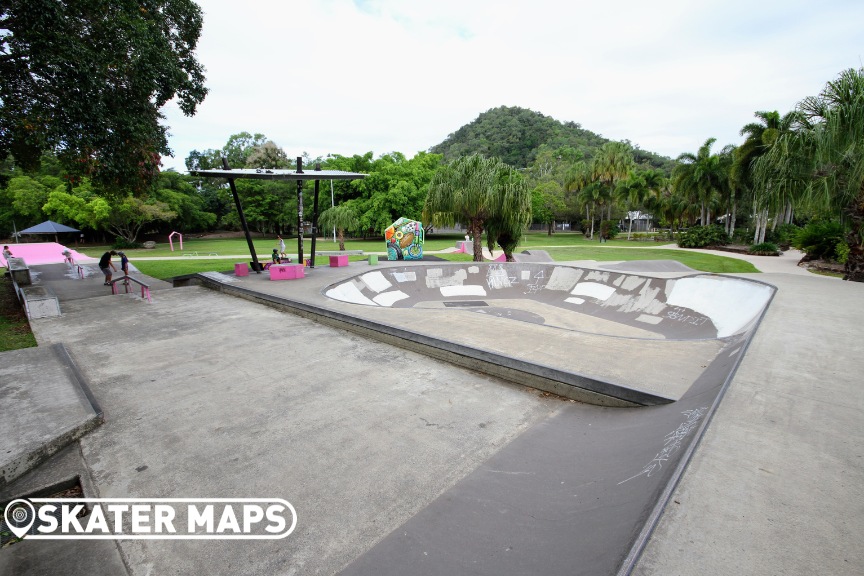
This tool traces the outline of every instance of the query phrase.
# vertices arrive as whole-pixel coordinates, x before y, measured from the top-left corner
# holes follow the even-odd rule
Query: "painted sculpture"
[[[392,224],[385,230],[385,234],[388,256],[388,260],[421,260],[423,256],[424,229],[421,222],[412,220],[402,217]]]

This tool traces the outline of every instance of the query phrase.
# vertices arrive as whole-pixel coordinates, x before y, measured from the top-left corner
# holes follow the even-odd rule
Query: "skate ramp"
[[[481,355],[491,374],[583,401],[605,405],[653,405],[679,400],[736,336],[748,336],[774,293],[773,286],[738,278],[706,274],[666,278],[628,272],[539,263],[492,263],[389,267],[360,274],[330,284],[321,291],[330,300],[341,304],[338,309],[390,326],[408,327],[412,332],[460,346],[458,358]],[[519,371],[507,375],[497,369],[513,363]],[[600,395],[580,394],[587,390]]]

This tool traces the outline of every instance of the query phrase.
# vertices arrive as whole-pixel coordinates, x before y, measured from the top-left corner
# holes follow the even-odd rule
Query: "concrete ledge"
[[[293,313],[335,327],[345,329],[370,338],[450,362],[459,366],[589,404],[614,407],[650,406],[671,403],[672,399],[593,378],[587,376],[513,358],[491,351],[471,347],[417,333],[387,324],[374,322],[358,317],[312,305],[253,291],[239,286],[223,284],[205,276],[197,275],[198,283],[202,286]]]
[[[19,299],[23,304],[26,312],[29,319],[34,319],[60,316],[61,312],[58,298],[49,287],[40,285],[20,286],[16,285],[19,295]]]
[[[0,420],[0,437],[4,438],[4,445],[11,446],[12,450],[0,454],[0,488],[39,465],[56,452],[85,435],[103,422],[103,413],[82,376],[62,344],[56,344],[49,347],[38,347],[0,353],[0,401],[4,406],[4,418]]]
[[[13,281],[18,285],[30,285],[32,282],[29,268],[23,258],[11,257],[7,263],[7,267]]]

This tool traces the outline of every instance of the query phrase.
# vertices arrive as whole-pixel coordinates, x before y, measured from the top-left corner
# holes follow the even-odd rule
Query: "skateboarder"
[[[110,285],[112,277],[112,271],[116,271],[116,268],[111,261],[112,255],[117,255],[116,251],[112,250],[104,253],[100,259],[99,263],[99,267],[105,278],[104,286]]]

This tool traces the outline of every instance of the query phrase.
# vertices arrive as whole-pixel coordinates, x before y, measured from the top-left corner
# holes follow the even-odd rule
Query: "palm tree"
[[[515,261],[513,253],[522,237],[524,230],[532,221],[532,194],[521,174],[507,164],[502,164],[499,174],[498,198],[499,210],[497,215],[487,221],[487,236],[490,240],[490,251],[496,242],[504,252],[506,261],[511,262]]]
[[[689,153],[682,153],[677,159],[678,165],[672,170],[675,189],[700,205],[700,220],[702,225],[709,225],[711,218],[711,209],[717,199],[728,187],[729,175],[721,156],[725,151],[720,154],[712,154],[711,149],[717,138],[708,138],[695,154]]]
[[[321,213],[318,220],[320,228],[336,228],[337,234],[340,252],[345,250],[344,239],[344,234],[346,230],[356,229],[360,223],[358,217],[350,207],[344,204],[330,208]]]
[[[864,72],[864,68],[845,70],[834,82],[829,82],[818,96],[808,97],[797,105],[799,114],[797,129],[781,136],[772,148],[756,162],[755,173],[757,180],[774,190],[789,189],[800,192],[803,203],[814,208],[839,212],[850,226],[847,241],[850,250],[845,266],[844,280],[864,282],[864,172]]]
[[[680,227],[681,220],[686,211],[688,205],[683,197],[675,193],[670,178],[664,178],[660,183],[658,188],[654,190],[654,194],[649,196],[646,200],[646,207],[651,210],[660,215],[663,220],[668,223],[671,231]]]
[[[580,203],[585,206],[586,214],[586,220],[590,220],[590,230],[588,235],[589,239],[593,239],[594,230],[595,212],[596,208],[601,201],[602,197],[602,188],[599,182],[590,182],[582,187],[577,197]]]
[[[496,240],[504,232],[509,239],[521,237],[522,230],[531,217],[531,194],[523,178],[511,167],[494,158],[487,158],[481,155],[475,154],[459,158],[450,164],[440,167],[431,180],[424,209],[424,220],[430,221],[437,226],[452,225],[457,222],[465,223],[473,240],[474,261],[482,261],[482,233],[491,223]]]
[[[632,217],[631,208],[643,207],[646,201],[651,194],[656,194],[657,191],[662,188],[665,177],[662,171],[653,169],[640,172],[634,172],[625,180],[619,183],[615,193],[619,200],[623,202],[625,206],[629,223],[627,239],[630,240],[632,231]]]
[[[601,183],[605,189],[605,197],[608,201],[608,219],[611,219],[612,197],[618,182],[626,178],[635,165],[631,146],[625,142],[607,142],[600,149],[592,162],[591,171],[594,179]]]
[[[753,199],[753,209],[756,216],[756,228],[754,236],[754,244],[764,241],[768,215],[771,205],[779,210],[782,202],[784,222],[791,222],[793,199],[788,194],[768,195],[769,188],[756,185],[754,179],[754,168],[756,161],[768,151],[784,135],[792,131],[799,117],[798,111],[790,112],[781,117],[778,111],[759,111],[754,114],[761,121],[747,124],[739,132],[746,139],[734,152],[731,173],[734,191],[751,192]],[[733,195],[733,220],[729,234],[734,233],[734,208],[738,198]]]

